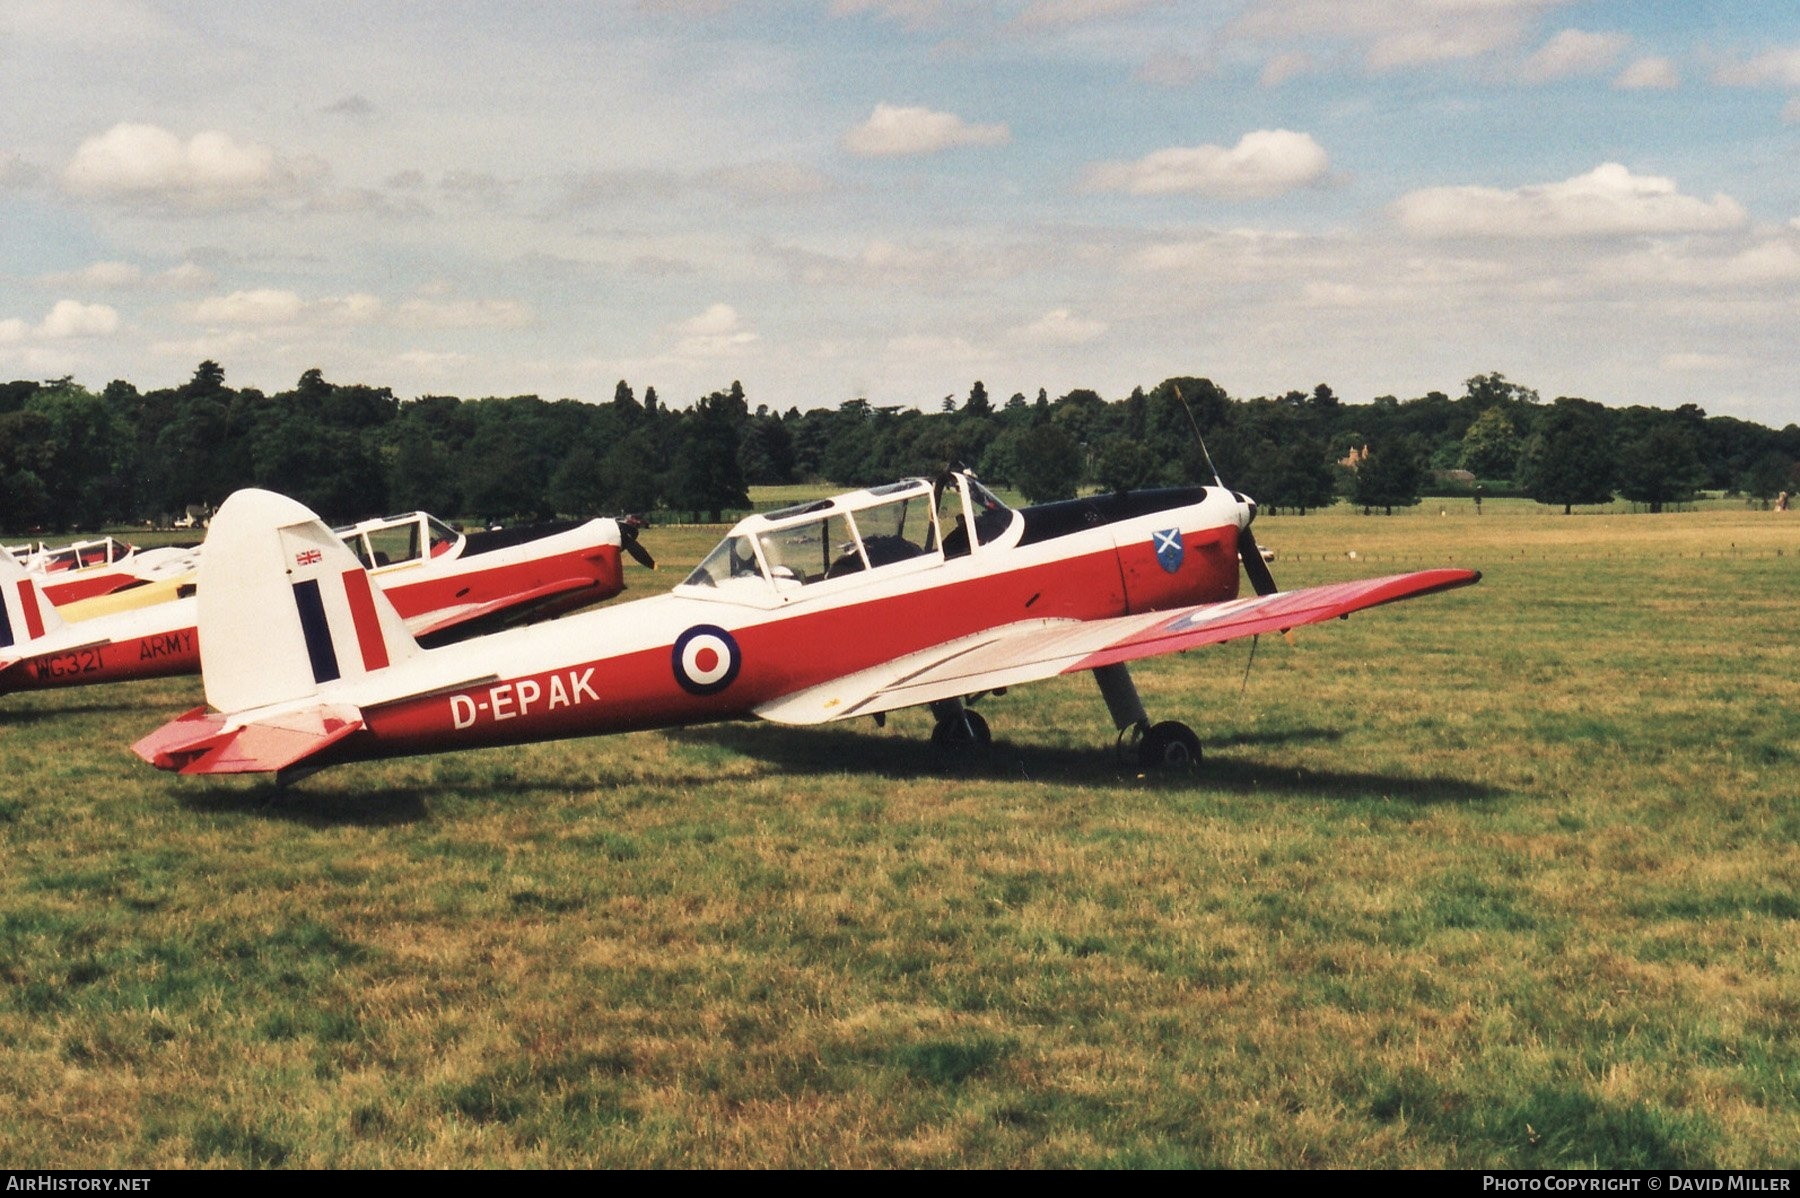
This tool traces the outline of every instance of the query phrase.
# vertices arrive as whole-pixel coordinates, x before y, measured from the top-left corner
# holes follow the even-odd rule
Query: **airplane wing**
[[[138,740],[131,748],[140,758],[162,769],[178,769],[181,774],[208,774],[281,771],[363,728],[361,714],[353,708],[314,708],[228,728],[227,717],[201,706]]]
[[[756,710],[757,716],[783,724],[814,724],[974,694],[1031,681],[1327,620],[1371,607],[1469,585],[1481,578],[1475,570],[1435,569],[1149,613],[1088,621],[1038,620],[1015,623],[956,640],[774,700]]]
[[[600,591],[600,584],[592,576],[577,576],[558,580],[509,594],[486,602],[439,609],[421,613],[405,621],[409,632],[427,648],[488,633],[516,623],[528,622],[543,609],[548,608],[557,614],[599,598],[598,593],[591,598],[578,595],[582,591]]]

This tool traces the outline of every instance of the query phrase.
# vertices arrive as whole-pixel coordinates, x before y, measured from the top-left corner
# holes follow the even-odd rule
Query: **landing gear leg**
[[[932,745],[940,751],[959,756],[966,756],[987,751],[991,743],[991,735],[987,722],[980,714],[968,709],[961,698],[932,702],[930,709],[937,720],[932,736]]]
[[[1191,768],[1202,760],[1202,751],[1197,736],[1184,724],[1169,720],[1152,726],[1126,664],[1118,663],[1093,669],[1093,673],[1119,734],[1119,744],[1122,755],[1133,749],[1137,764],[1146,769]]]

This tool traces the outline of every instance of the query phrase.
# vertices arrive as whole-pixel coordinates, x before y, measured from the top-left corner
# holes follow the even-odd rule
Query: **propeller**
[[[639,542],[639,531],[648,524],[641,515],[628,515],[617,519],[621,540],[621,546],[640,565],[653,570],[657,568],[654,558]]]
[[[1257,595],[1267,595],[1279,590],[1250,528],[1256,512],[1255,502],[1240,494],[1240,498],[1249,508],[1249,517],[1239,529],[1237,536],[1237,549],[1245,571]]]
[[[1245,572],[1257,595],[1268,595],[1279,590],[1250,528],[1257,510],[1254,500],[1234,491],[1229,491],[1247,510],[1247,515],[1240,527],[1237,536],[1237,550]],[[1174,394],[1183,407],[1195,436],[1203,460],[1220,488],[1228,491],[1211,459],[1196,419],[1178,384],[1172,384]]]

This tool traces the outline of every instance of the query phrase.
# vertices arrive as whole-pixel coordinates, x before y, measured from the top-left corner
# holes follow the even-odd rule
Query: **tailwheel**
[[[1153,725],[1145,731],[1138,743],[1138,764],[1145,769],[1191,769],[1201,762],[1203,755],[1200,743],[1194,732],[1186,725],[1176,721],[1166,721]]]
[[[991,744],[991,734],[986,720],[979,713],[965,709],[942,716],[935,725],[931,738],[934,748],[947,754],[964,756],[987,751]]]

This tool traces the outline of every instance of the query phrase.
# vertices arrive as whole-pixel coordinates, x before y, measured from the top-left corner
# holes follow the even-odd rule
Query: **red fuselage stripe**
[[[344,571],[346,594],[365,669],[370,672],[388,667],[389,657],[374,604],[369,577],[361,568]]]
[[[29,579],[20,579],[17,584],[27,631],[30,638],[34,639],[44,636],[44,625],[42,615],[38,606],[37,591]]]

